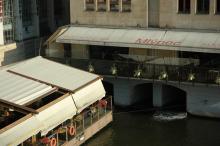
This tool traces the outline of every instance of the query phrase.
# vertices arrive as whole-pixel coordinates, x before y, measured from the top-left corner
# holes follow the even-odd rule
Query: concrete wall
[[[59,43],[56,43],[54,42],[50,44],[48,49],[46,49],[46,53],[45,51],[46,56],[50,57],[63,58],[64,58],[64,48],[63,44]]]
[[[89,50],[88,45],[78,45],[72,44],[71,46],[72,58],[79,59],[89,59]]]
[[[135,26],[139,25],[143,27],[147,27],[148,25],[147,16],[148,18],[148,0],[132,0],[131,3],[131,12],[105,12],[89,11],[85,11],[84,8],[84,0],[70,0],[70,5],[71,23],[87,24],[92,25],[97,25],[116,26]]]
[[[18,43],[13,43],[5,45],[0,46],[0,66],[8,65],[9,64],[24,60],[24,59],[31,58],[35,56],[40,55],[39,53],[40,43],[41,39],[31,39],[33,40],[29,40]]]
[[[159,12],[160,0],[149,0],[148,9],[149,9],[148,13],[149,11],[148,19],[149,23],[149,27],[159,27]]]
[[[215,6],[214,1],[216,0],[210,0],[210,14],[196,14],[196,0],[191,0],[191,13],[189,14],[178,14],[177,9],[178,9],[177,4],[178,0],[160,0],[160,16],[159,21],[160,27],[177,28],[197,29],[220,29],[220,15],[215,14],[215,9],[214,11]]]
[[[25,49],[23,48],[18,48],[16,44],[14,42],[13,44],[5,45],[0,47],[0,66],[7,65],[15,62],[20,61],[24,59],[25,59]]]

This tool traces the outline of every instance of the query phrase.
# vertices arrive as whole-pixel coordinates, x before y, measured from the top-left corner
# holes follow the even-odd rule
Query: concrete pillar
[[[132,99],[130,95],[131,95],[130,90],[131,92],[130,88],[131,89],[129,82],[128,84],[129,80],[115,80],[114,85],[114,104],[120,106],[130,106],[132,103]]]
[[[48,22],[50,29],[51,32],[54,32],[56,28],[55,25],[54,9],[54,0],[47,0],[48,4],[48,10],[47,8],[48,12]]]
[[[162,84],[153,84],[153,106],[158,107],[162,107],[163,105],[163,98],[162,91],[163,89]]]
[[[39,37],[37,36],[40,36],[39,27],[39,17],[37,7],[37,0],[33,0],[33,5],[32,3],[33,10],[32,11],[33,15],[33,19],[34,31],[36,31],[32,33],[35,33],[35,36]]]
[[[15,23],[14,25],[16,26],[15,33],[15,40],[17,41],[21,41],[22,39],[23,34],[22,23],[21,10],[20,12],[19,2],[18,0],[14,0],[13,2],[14,8],[13,6],[14,10]]]

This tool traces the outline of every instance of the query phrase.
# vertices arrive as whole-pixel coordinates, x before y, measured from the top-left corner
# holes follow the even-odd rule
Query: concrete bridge
[[[198,83],[189,83],[185,82],[181,83],[177,82],[169,81],[168,82],[159,80],[138,79],[132,78],[131,79],[125,78],[117,78],[106,76],[104,79],[104,84],[108,86],[107,92],[112,92],[114,96],[114,102],[116,105],[127,106],[134,104],[139,101],[152,102],[153,107],[162,107],[171,104],[175,103],[176,104],[180,104],[186,102],[186,109],[190,114],[202,116],[215,117],[220,117],[220,87],[217,85],[210,85]],[[112,89],[108,88],[112,85]]]

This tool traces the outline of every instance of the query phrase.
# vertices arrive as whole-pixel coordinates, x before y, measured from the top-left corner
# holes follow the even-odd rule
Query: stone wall
[[[85,24],[90,25],[95,25],[114,26],[136,26],[147,27],[148,25],[147,16],[148,18],[148,0],[132,0],[131,3],[131,12],[113,12],[107,11],[109,12],[85,11],[84,8],[84,0],[71,0],[70,3],[71,23]]]

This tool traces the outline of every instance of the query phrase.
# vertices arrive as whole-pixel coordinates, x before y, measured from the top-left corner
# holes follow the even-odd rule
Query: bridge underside
[[[174,83],[157,81],[148,80],[132,79],[129,80],[125,78],[117,78],[117,79],[110,77],[105,77],[105,81],[110,83],[113,85],[114,99],[114,104],[116,105],[125,106],[123,107],[134,105],[136,100],[141,96],[134,97],[133,92],[137,86],[147,84],[146,89],[138,91],[143,92],[136,95],[147,95],[142,97],[141,102],[144,101],[143,97],[150,98],[151,95],[153,102],[152,100],[153,107],[162,107],[171,105],[173,106],[182,104],[186,104],[186,111],[191,114],[194,115],[220,118],[220,91],[218,86],[209,86],[202,84],[179,84],[178,82]],[[151,102],[151,100],[144,100],[147,102]],[[152,88],[148,86],[152,84]],[[149,91],[152,90],[152,92]]]

